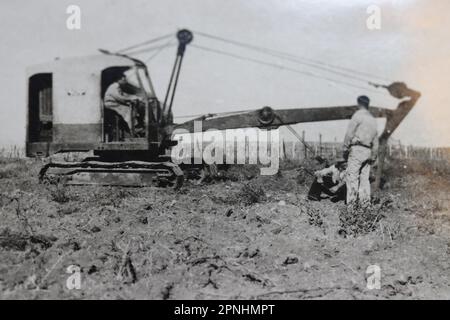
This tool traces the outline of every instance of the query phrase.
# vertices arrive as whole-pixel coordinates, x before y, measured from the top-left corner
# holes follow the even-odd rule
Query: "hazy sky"
[[[421,100],[393,136],[405,143],[419,145],[450,146],[450,23],[447,16],[450,11],[450,0],[400,0],[394,1],[352,0],[220,0],[105,0],[95,1],[67,0],[14,1],[0,0],[1,41],[0,60],[0,145],[24,143],[25,132],[26,98],[25,67],[59,57],[94,54],[98,48],[115,50],[184,28],[200,31],[329,63],[366,72],[391,80],[400,80],[423,93]],[[375,94],[287,71],[233,59],[190,47],[186,54],[174,107],[175,116],[212,112],[220,112],[256,108],[267,105],[277,108],[316,107],[354,104],[357,95],[367,92],[376,106],[395,107],[396,100],[381,94]],[[175,53],[175,46],[166,49],[147,63],[159,97],[163,99]],[[324,75],[323,71],[289,63],[197,36],[193,39],[195,44],[238,54]],[[343,139],[346,121],[300,125],[297,129],[307,131],[307,137],[313,139],[321,132],[325,140]],[[81,7],[81,30],[67,30],[66,25],[66,7],[72,4]],[[366,27],[367,7],[376,3],[381,9],[381,30],[370,30]],[[154,53],[144,53],[138,57],[145,60]]]

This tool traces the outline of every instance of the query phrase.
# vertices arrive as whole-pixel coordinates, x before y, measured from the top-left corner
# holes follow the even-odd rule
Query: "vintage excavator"
[[[173,122],[172,107],[186,46],[193,40],[193,34],[188,30],[184,29],[177,32],[178,48],[164,103],[158,100],[146,65],[142,61],[120,53],[112,53],[104,50],[98,55],[74,58],[61,59],[27,68],[28,88],[28,104],[26,154],[30,157],[47,157],[56,153],[93,151],[94,156],[79,162],[51,162],[45,165],[40,172],[40,180],[63,179],[66,184],[79,185],[99,184],[104,185],[140,186],[153,185],[179,187],[184,181],[184,171],[170,159],[170,149],[177,143],[172,136],[173,131],[181,128],[194,132],[194,120],[178,124]],[[202,120],[202,130],[214,129],[221,130],[254,127],[264,129],[271,129],[299,123],[349,119],[357,109],[355,105],[321,108],[304,108],[277,110],[267,106],[253,111],[238,112],[234,114],[209,114],[195,120]],[[136,85],[134,89],[145,111],[139,115],[145,131],[138,136],[135,127],[131,125],[131,134],[126,138],[120,117],[104,108],[103,98],[107,87],[125,71],[134,78]],[[378,184],[381,176],[387,140],[420,98],[420,93],[407,87],[404,83],[396,82],[384,87],[392,96],[401,100],[396,109],[370,107],[370,111],[375,117],[386,118],[386,126],[380,137],[380,152],[377,179]],[[136,105],[130,105],[132,115],[136,116]]]

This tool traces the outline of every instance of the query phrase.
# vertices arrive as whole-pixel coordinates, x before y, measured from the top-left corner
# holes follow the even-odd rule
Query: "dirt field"
[[[227,174],[234,179],[206,184],[187,182],[179,191],[157,188],[126,188],[42,186],[37,183],[37,175],[41,162],[33,160],[2,160],[0,166],[0,297],[4,299],[71,299],[75,298],[96,299],[311,299],[450,299],[450,215],[449,211],[450,171],[448,164],[391,161],[388,165],[386,184],[363,226],[351,226],[343,218],[344,204],[328,201],[308,202],[305,198],[311,178],[296,170],[294,165],[286,163],[280,175],[269,177],[256,176],[252,170],[236,168]],[[81,267],[81,290],[66,288],[67,269],[71,264]],[[381,289],[368,290],[366,270],[371,264],[381,267]]]

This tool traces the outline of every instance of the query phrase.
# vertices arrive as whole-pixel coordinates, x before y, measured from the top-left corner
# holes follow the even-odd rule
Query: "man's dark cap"
[[[367,108],[368,108],[370,103],[370,99],[367,96],[363,95],[364,96],[359,96],[357,99],[358,106],[359,105],[361,105]]]
[[[336,158],[335,165],[337,166],[341,166],[347,163],[347,161],[343,158],[338,158],[337,160]]]

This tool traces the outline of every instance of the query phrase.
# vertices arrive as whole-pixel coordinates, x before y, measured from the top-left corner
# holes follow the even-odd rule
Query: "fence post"
[[[296,160],[296,152],[295,141],[291,141],[292,147],[292,160]]]
[[[322,135],[323,134],[319,133],[319,156],[322,156]]]
[[[307,159],[307,149],[305,145],[303,145],[304,153],[304,159]],[[303,130],[302,133],[302,138],[303,142],[307,141],[305,139],[305,130]]]
[[[336,159],[337,155],[337,139],[338,138],[334,137],[333,152],[333,157],[335,157]]]

